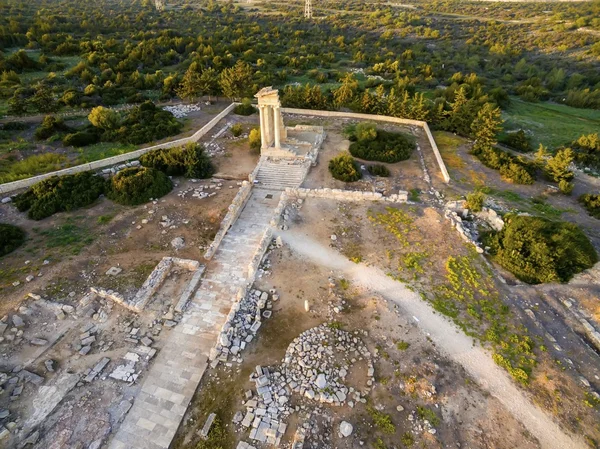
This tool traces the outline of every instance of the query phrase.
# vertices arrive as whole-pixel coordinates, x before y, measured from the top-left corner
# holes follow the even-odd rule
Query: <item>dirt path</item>
[[[497,366],[485,350],[475,345],[473,339],[466,336],[453,324],[437,313],[415,293],[409,290],[401,283],[391,279],[378,269],[361,264],[355,264],[333,250],[324,246],[307,235],[296,230],[281,233],[282,240],[296,253],[309,259],[313,262],[344,274],[346,278],[399,305],[405,313],[416,321],[418,325],[447,356],[464,367],[478,382],[483,388],[487,390],[503,404],[509,412],[515,416],[539,442],[543,449],[567,449],[585,448],[586,444],[579,436],[567,434],[543,411],[531,402],[522,391],[517,388],[504,370]]]

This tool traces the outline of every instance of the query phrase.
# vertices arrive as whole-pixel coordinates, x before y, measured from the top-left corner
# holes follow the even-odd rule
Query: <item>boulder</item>
[[[339,428],[340,432],[340,433],[343,437],[347,437],[351,435],[353,431],[353,427],[352,424],[351,424],[346,421],[342,421]]]

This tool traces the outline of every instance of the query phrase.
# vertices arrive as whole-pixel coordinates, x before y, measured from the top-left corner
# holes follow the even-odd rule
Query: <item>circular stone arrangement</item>
[[[374,379],[374,370],[370,353],[359,337],[359,330],[351,333],[325,324],[305,331],[291,342],[286,352],[283,363],[280,368],[293,391],[309,399],[313,399],[323,403],[338,405],[344,404],[350,395],[357,401],[366,401],[360,392],[348,387],[344,383],[351,366],[360,360],[366,360],[368,365],[367,379],[367,385],[372,386]]]

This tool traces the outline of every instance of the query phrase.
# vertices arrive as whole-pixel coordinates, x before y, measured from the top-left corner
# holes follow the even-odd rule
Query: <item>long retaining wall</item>
[[[213,257],[221,242],[230,228],[236,221],[251,195],[253,184],[247,181],[243,181],[242,185],[232,202],[228,208],[228,212],[222,221],[218,232],[204,255],[205,259],[209,260]]]
[[[150,151],[163,148],[170,148],[184,145],[196,142],[210,131],[219,121],[225,117],[235,108],[236,104],[233,103],[216,115],[213,119],[191,136],[140,149],[135,151],[89,163],[79,165],[37,176],[4,184],[0,184],[0,193],[5,194],[20,189],[28,187],[36,183],[52,176],[58,176],[99,169],[114,165],[138,158],[142,155]]]
[[[232,103],[204,126],[190,137],[179,139],[148,147],[120,155],[56,171],[33,177],[0,185],[0,194],[6,194],[16,190],[28,187],[48,177],[72,174],[85,171],[96,170],[136,159],[147,152],[157,149],[174,147],[196,142],[210,131],[218,122],[229,114],[238,103]],[[346,112],[287,108],[282,108],[282,113],[326,117],[352,118],[366,120],[380,121],[399,124],[418,126],[424,129],[445,182],[450,182],[450,177],[436,143],[432,135],[427,122],[386,116]]]
[[[352,118],[365,120],[380,121],[392,123],[417,126],[423,128],[432,148],[443,178],[446,183],[450,182],[450,177],[435,141],[427,123],[423,121],[404,119],[388,116],[366,114],[334,111],[314,110],[290,108],[281,108],[282,113],[293,114],[326,117]]]
[[[317,189],[295,188],[287,188],[285,192],[287,197],[306,198],[310,197],[315,198],[326,198],[344,201],[382,201],[398,203],[406,203],[408,200],[408,192],[404,191],[400,191],[396,194],[385,196],[382,193],[376,192],[356,191],[340,189],[323,188]]]

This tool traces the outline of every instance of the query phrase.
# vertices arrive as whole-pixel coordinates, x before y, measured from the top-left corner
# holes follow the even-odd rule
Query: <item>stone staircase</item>
[[[307,173],[311,162],[298,160],[271,160],[265,159],[260,162],[259,169],[255,178],[255,187],[258,188],[278,190],[284,190],[287,188],[296,188],[301,185]]]

